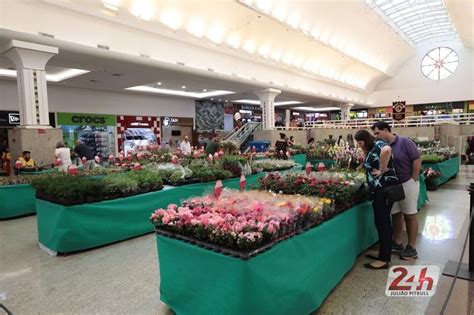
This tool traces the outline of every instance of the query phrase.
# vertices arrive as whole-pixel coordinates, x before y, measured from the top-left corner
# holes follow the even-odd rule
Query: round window
[[[432,80],[439,80],[444,79],[448,77],[453,74],[457,67],[459,62],[458,54],[452,49],[447,47],[438,47],[430,51],[423,57],[421,65],[421,70],[425,77]]]

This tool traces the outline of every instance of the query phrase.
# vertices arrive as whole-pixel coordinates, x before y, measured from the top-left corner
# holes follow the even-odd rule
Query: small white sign
[[[418,266],[392,266],[389,271],[386,289],[386,295],[392,297],[430,297],[435,295],[440,272],[439,266],[434,265],[426,266]]]
[[[19,125],[20,123],[20,115],[15,113],[9,113],[8,116],[9,118],[9,122],[10,124],[14,124]]]

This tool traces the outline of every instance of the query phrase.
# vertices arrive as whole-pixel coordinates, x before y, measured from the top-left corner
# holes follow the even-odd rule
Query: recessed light
[[[201,91],[206,92],[207,92],[207,89],[204,89]]]
[[[218,99],[219,102],[223,101],[221,100],[223,99]]]
[[[183,84],[182,89],[186,89],[186,85],[185,87]]]
[[[225,102],[228,102],[228,100],[225,100]]]
[[[215,99],[212,98],[209,100],[213,101]]]
[[[161,86],[162,84],[162,82],[157,82],[157,85]]]

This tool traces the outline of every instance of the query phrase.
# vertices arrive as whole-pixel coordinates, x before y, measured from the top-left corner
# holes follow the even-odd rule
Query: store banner
[[[0,127],[12,127],[12,128],[20,125],[21,123],[20,113],[17,111],[0,111]],[[55,127],[55,117],[54,113],[49,113],[49,117],[50,123],[51,126]]]
[[[57,119],[58,125],[73,126],[79,125],[100,126],[116,126],[116,116],[114,115],[99,114],[77,113],[57,113]]]
[[[393,102],[392,105],[393,110],[392,117],[395,120],[402,120],[405,118],[406,102],[404,101],[396,101],[398,102]]]

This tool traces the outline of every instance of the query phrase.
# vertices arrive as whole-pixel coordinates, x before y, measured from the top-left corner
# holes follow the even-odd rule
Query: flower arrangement
[[[441,155],[433,154],[426,154],[421,156],[422,162],[423,163],[438,163],[443,161],[446,160],[445,156]]]
[[[329,174],[327,178],[314,172],[309,175],[303,174],[298,174],[290,173],[283,176],[277,172],[273,173],[269,173],[266,177],[260,179],[256,188],[262,190],[268,190],[285,194],[297,194],[309,196],[315,196],[329,198],[334,201],[335,210],[339,212],[348,209],[354,205],[365,200],[367,196],[367,192],[364,184],[366,180],[362,180],[363,176],[360,174],[349,177],[337,176],[338,173],[326,172],[320,174]]]
[[[318,225],[333,214],[332,200],[326,198],[322,199],[299,196],[277,195],[273,193],[254,191],[239,192],[234,190],[225,190],[217,200],[213,195],[188,199],[179,207],[173,203],[165,209],[159,209],[152,213],[150,220],[156,227],[157,232],[165,234],[170,233],[174,236],[245,259],[266,249],[273,244],[292,236],[299,231]]]
[[[307,150],[306,155],[307,153],[307,159],[310,160],[328,160],[333,159],[335,158],[338,151],[338,147],[334,146],[326,145],[318,145],[313,149]]]
[[[255,172],[270,171],[278,171],[290,169],[294,167],[295,167],[296,163],[292,160],[287,160],[267,159],[260,159],[252,161],[252,168]]]

